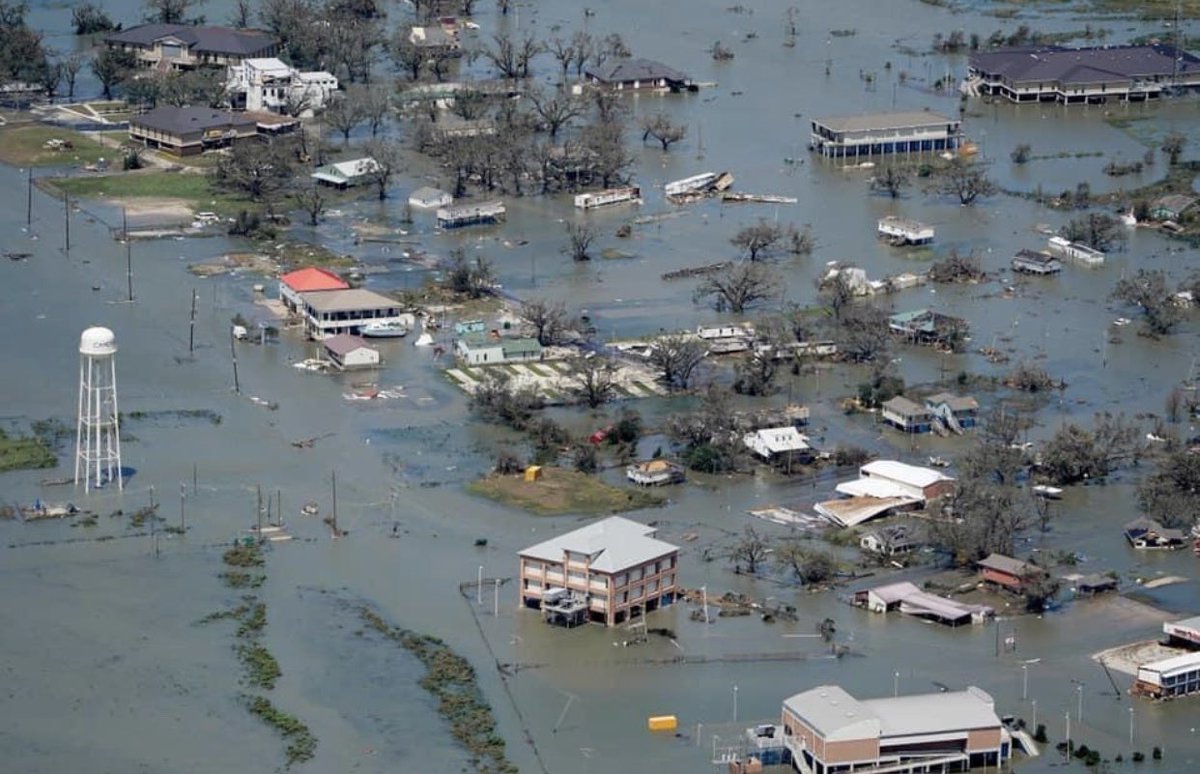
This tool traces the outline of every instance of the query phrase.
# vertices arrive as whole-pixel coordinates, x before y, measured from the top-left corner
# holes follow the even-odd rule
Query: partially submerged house
[[[323,109],[339,86],[338,78],[327,71],[299,71],[275,57],[247,59],[228,68],[227,97],[234,108],[254,111],[287,112],[308,117]]]
[[[1063,576],[1062,580],[1068,582],[1076,597],[1088,597],[1103,593],[1116,591],[1118,587],[1118,579],[1109,575],[1094,573],[1092,574],[1074,574]]]
[[[279,292],[280,300],[288,311],[293,314],[299,314],[303,307],[302,294],[349,289],[349,284],[339,276],[324,268],[311,266],[292,271],[281,276],[279,282]]]
[[[964,429],[973,427],[978,423],[979,403],[974,397],[958,395],[948,392],[940,392],[925,398],[924,403],[926,409],[949,429],[957,433]]]
[[[935,227],[913,220],[890,215],[880,219],[877,224],[877,231],[879,236],[895,246],[908,245],[921,245],[933,242],[935,235]]]
[[[1200,201],[1197,197],[1184,194],[1169,194],[1155,199],[1150,205],[1150,215],[1154,220],[1163,221],[1179,221],[1185,213],[1189,212]]]
[[[690,88],[693,82],[688,75],[656,61],[638,57],[629,58],[612,58],[602,65],[585,69],[585,76],[588,83],[619,91],[665,90],[678,91]]]
[[[635,619],[674,602],[677,592],[677,567],[679,547],[656,538],[657,529],[614,515],[519,551],[519,598],[522,606],[541,610],[548,621],[571,625],[591,620],[611,626]]]
[[[409,205],[423,209],[434,209],[450,206],[453,202],[452,194],[440,189],[426,186],[413,190],[408,199]]]
[[[373,176],[381,167],[373,157],[363,157],[355,159],[328,164],[317,168],[310,176],[317,183],[343,190],[372,182]]]
[[[917,403],[903,396],[896,396],[881,404],[880,415],[883,421],[907,433],[925,433],[931,431],[934,418],[932,411],[925,406]]]
[[[1106,257],[1104,253],[1080,242],[1074,242],[1059,236],[1053,236],[1048,239],[1048,249],[1052,252],[1062,256],[1084,266],[1093,267],[1103,265]]]
[[[967,332],[969,326],[965,320],[931,310],[926,308],[894,314],[889,317],[889,330],[894,334],[902,337],[909,343],[930,345],[942,347],[953,347]]]
[[[1167,642],[1170,646],[1182,647],[1192,650],[1200,650],[1200,615],[1177,621],[1163,623],[1163,632]]]
[[[759,429],[743,435],[743,443],[758,457],[769,464],[789,466],[794,463],[802,464],[811,460],[814,454],[808,438],[792,425]]]
[[[919,547],[920,543],[912,534],[910,529],[904,525],[890,525],[862,535],[859,540],[859,545],[862,550],[869,553],[887,557],[891,557],[908,553]]]
[[[404,313],[401,304],[392,298],[362,288],[301,293],[301,312],[304,318],[306,334],[312,339],[321,340],[340,333],[360,334],[368,323],[391,323],[403,325],[411,320],[411,316]]]
[[[1124,530],[1125,537],[1135,549],[1158,549],[1173,550],[1183,547],[1187,542],[1185,532],[1180,529],[1167,528],[1155,520],[1143,516],[1125,525]]]
[[[501,337],[494,331],[489,333],[472,333],[461,336],[455,343],[455,353],[467,365],[487,365],[541,360],[543,348],[536,338],[519,338]]]
[[[1045,576],[1045,570],[1037,565],[1000,554],[994,553],[977,562],[977,566],[984,581],[1018,593],[1023,592],[1028,584]]]
[[[131,142],[179,156],[198,155],[208,150],[226,147],[256,138],[260,131],[255,118],[246,114],[203,107],[180,107],[163,105],[129,119],[129,137]]]
[[[626,467],[626,477],[634,483],[643,486],[658,486],[682,483],[686,477],[683,467],[673,462],[663,459],[653,459],[635,463]]]
[[[898,582],[856,591],[853,598],[855,605],[877,613],[884,613],[896,610],[902,613],[951,626],[984,622],[994,616],[994,609],[985,605],[966,604],[950,598],[936,595],[922,590],[910,582]]]
[[[369,368],[380,365],[381,359],[379,351],[369,346],[361,337],[349,334],[338,334],[325,339],[322,343],[327,357],[338,369],[343,370],[358,368]]]
[[[861,466],[859,478],[838,484],[836,490],[841,498],[814,504],[814,510],[838,526],[851,527],[893,512],[922,508],[928,500],[945,496],[953,490],[954,479],[935,470],[888,460],[879,460]]]
[[[1167,699],[1200,693],[1200,652],[1190,652],[1138,666],[1135,682],[1130,691],[1135,695],[1158,699]]]
[[[792,696],[784,701],[781,721],[785,746],[791,755],[793,770],[802,774],[839,774],[853,771],[904,774],[921,771],[966,771],[975,767],[1000,769],[1011,756],[1013,739],[997,715],[991,695],[972,685],[965,690],[858,700],[836,685],[821,685]]]
[[[466,205],[442,207],[437,209],[436,213],[437,227],[444,229],[451,229],[476,225],[488,225],[503,222],[506,216],[506,207],[502,201],[494,201],[472,205]]]
[[[1051,254],[1045,252],[1022,249],[1016,253],[1011,262],[1012,268],[1015,272],[1036,275],[1043,275],[1056,274],[1062,270],[1061,262]]]
[[[248,59],[274,57],[279,52],[279,42],[274,36],[262,31],[180,23],[146,23],[111,33],[103,39],[108,49],[132,54],[140,66],[158,71],[189,70],[204,67],[225,67],[242,63]]]

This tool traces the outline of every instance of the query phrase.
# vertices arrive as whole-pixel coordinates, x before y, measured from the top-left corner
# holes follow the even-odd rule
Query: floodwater
[[[7,249],[33,252],[28,261],[0,263],[4,297],[0,413],[18,423],[49,417],[73,420],[78,333],[99,323],[117,332],[120,400],[125,412],[207,409],[221,414],[220,425],[174,416],[126,423],[125,464],[136,471],[123,494],[41,490],[37,481],[63,472],[7,473],[0,482],[5,503],[71,497],[101,513],[98,527],[0,522],[0,647],[4,654],[0,744],[13,771],[269,771],[282,761],[282,742],[238,705],[238,668],[227,624],[195,622],[237,599],[219,584],[220,547],[253,522],[257,486],[281,496],[295,542],[272,550],[262,597],[268,604],[267,642],[285,671],[272,700],[310,725],[321,744],[307,771],[459,770],[466,764],[417,681],[421,667],[400,650],[358,636],[352,605],[366,600],[399,625],[441,636],[475,664],[515,763],[528,772],[695,771],[706,769],[713,750],[748,721],[775,718],[786,695],[829,681],[865,697],[975,684],[994,693],[998,711],[1044,722],[1057,742],[1070,711],[1073,737],[1110,755],[1161,745],[1164,772],[1193,770],[1200,754],[1194,702],[1150,705],[1117,693],[1088,654],[1119,643],[1156,637],[1161,620],[1197,611],[1194,581],[1153,592],[1164,612],[1116,598],[1069,604],[1051,614],[1002,621],[1016,636],[1017,652],[994,655],[995,627],[948,630],[902,618],[869,616],[825,595],[733,575],[723,561],[704,562],[749,524],[748,506],[813,501],[831,486],[763,477],[703,480],[678,489],[667,508],[633,516],[658,522],[667,541],[696,530],[701,538],[684,546],[681,582],[797,606],[799,621],[768,625],[753,617],[693,623],[684,604],[657,614],[649,624],[674,629],[677,638],[626,647],[624,631],[550,629],[516,606],[513,588],[459,591],[477,575],[510,578],[516,549],[577,525],[577,518],[536,518],[469,497],[460,486],[486,469],[498,431],[467,421],[465,400],[410,341],[386,343],[380,385],[405,388],[393,401],[348,402],[342,397],[361,376],[314,376],[289,367],[311,349],[295,337],[268,346],[237,345],[241,395],[233,394],[227,330],[234,313],[261,319],[248,275],[198,280],[185,266],[245,246],[225,238],[139,242],[132,247],[136,304],[125,304],[125,251],[89,213],[112,219],[113,209],[92,202],[72,216],[72,252],[62,253],[62,204],[35,193],[33,231],[25,232],[23,173],[0,168],[0,229]],[[761,3],[745,14],[707,0],[668,10],[614,0],[592,5],[591,30],[620,31],[635,53],[662,60],[716,86],[689,96],[631,98],[638,113],[660,109],[689,124],[689,139],[669,154],[638,148],[637,178],[649,195],[641,213],[665,212],[660,183],[704,170],[731,170],[739,190],[797,196],[793,206],[699,204],[622,242],[610,236],[629,211],[590,215],[610,245],[637,257],[575,265],[560,253],[563,219],[576,217],[567,198],[511,200],[505,227],[434,237],[426,220],[415,225],[424,248],[442,255],[458,244],[493,258],[507,291],[560,298],[591,313],[603,336],[626,337],[720,318],[690,301],[693,282],[661,282],[665,270],[731,258],[728,237],[758,216],[812,226],[819,245],[813,256],[781,262],[789,302],[810,303],[824,262],[849,259],[876,278],[925,265],[874,240],[874,220],[892,211],[937,225],[938,249],[976,249],[990,271],[1002,272],[1015,249],[1043,246],[1036,225],[1060,226],[1068,217],[1007,196],[969,208],[913,190],[897,201],[867,197],[866,173],[811,160],[805,149],[809,116],[926,107],[953,113],[959,103],[924,86],[961,62],[906,53],[896,45],[923,52],[933,31],[1010,29],[1019,23],[907,2],[803,3],[796,47],[781,46],[784,2]],[[1034,440],[1096,411],[1159,412],[1171,385],[1188,374],[1197,347],[1194,318],[1171,338],[1150,342],[1124,328],[1121,343],[1104,343],[1112,319],[1129,313],[1105,300],[1118,276],[1139,267],[1164,268],[1181,279],[1196,256],[1150,233],[1138,233],[1098,271],[1069,266],[1058,278],[1021,282],[1013,299],[998,296],[1002,284],[903,291],[889,300],[898,311],[929,306],[970,319],[975,346],[1001,341],[1070,385],[1040,410]],[[1143,119],[1126,132],[1106,124],[1104,109],[968,105],[966,126],[1006,188],[1062,190],[1086,179],[1095,191],[1137,182],[1103,177],[1104,158],[1056,158],[1062,152],[1141,158],[1139,140],[1195,125],[1195,103],[1109,109]],[[1118,531],[1135,511],[1132,475],[1122,472],[1110,484],[1070,490],[1048,535],[1032,535],[1030,548],[1075,550],[1085,571],[1116,570],[1125,579],[1196,575],[1191,553],[1134,554]],[[915,448],[864,420],[840,417],[835,399],[852,391],[859,373],[835,370],[794,381],[792,395],[811,404],[825,442],[850,440],[914,456],[961,451],[969,441],[919,439]],[[898,367],[914,383],[958,373],[999,374],[977,354],[947,356],[902,347]],[[158,542],[103,514],[157,500],[169,522],[177,521],[181,483],[188,533]],[[317,230],[338,249],[351,249],[346,224],[353,216],[398,221],[400,196],[384,203],[364,202]],[[548,10],[522,6],[519,24],[544,35],[557,23],[567,33],[585,22],[578,4]],[[318,520],[297,515],[301,503],[316,499],[327,514],[334,471],[344,540],[332,541]],[[827,615],[855,655],[832,661],[812,634]],[[66,7],[38,3],[30,16],[65,46]],[[376,288],[415,286],[423,272],[388,263],[394,271],[370,278]],[[648,735],[644,718],[669,712],[680,716],[682,738]],[[1016,169],[1007,154],[1020,141],[1051,158]],[[1086,22],[1061,12],[1034,21],[1045,29],[1078,29]],[[191,290],[200,291],[196,352],[187,356]],[[1120,19],[1100,22],[1120,37],[1154,28]],[[706,52],[716,39],[735,50],[734,61],[717,65]],[[673,407],[656,399],[638,404],[652,424]],[[679,654],[679,649],[708,663],[664,666],[647,663]],[[1058,761],[1051,755],[1021,764],[1020,771],[1046,771]],[[427,181],[428,166],[398,183],[398,193]],[[395,257],[374,244],[360,254],[371,264]],[[577,431],[603,419],[563,412]],[[797,653],[795,661],[746,660],[752,654]],[[525,665],[502,683],[495,661]],[[497,23],[487,2],[479,4],[485,32]],[[211,20],[226,16],[216,2],[203,7]],[[318,437],[314,449],[296,449],[289,442]],[[1004,394],[980,392],[986,407]],[[278,402],[271,411],[249,397]]]

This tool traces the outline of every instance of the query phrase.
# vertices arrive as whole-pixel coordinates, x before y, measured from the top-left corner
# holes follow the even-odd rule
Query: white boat
[[[1035,485],[1032,488],[1035,495],[1048,499],[1054,500],[1061,499],[1063,492],[1061,488],[1045,485]]]
[[[402,337],[407,335],[409,328],[402,323],[397,321],[376,321],[366,323],[362,328],[361,332],[364,337],[373,338],[383,338]]]

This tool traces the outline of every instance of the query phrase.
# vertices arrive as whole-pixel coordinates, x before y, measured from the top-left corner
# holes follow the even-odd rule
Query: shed
[[[338,334],[328,338],[323,341],[325,351],[330,360],[340,369],[371,367],[379,365],[381,360],[379,351],[367,345],[365,341],[360,337],[348,334]]]
[[[524,472],[524,482],[535,482],[541,479],[543,474],[543,467],[538,465],[529,465]]]
[[[1021,591],[1030,579],[1043,575],[1045,571],[1041,568],[1030,563],[1000,554],[994,553],[976,563],[984,580],[1015,591]]]
[[[1013,270],[1020,273],[1039,275],[1046,275],[1060,272],[1062,268],[1061,262],[1053,256],[1045,252],[1022,249],[1017,252],[1011,262]]]
[[[411,206],[423,209],[433,209],[450,206],[453,202],[453,198],[450,193],[440,189],[426,186],[414,190],[408,198],[408,202]]]

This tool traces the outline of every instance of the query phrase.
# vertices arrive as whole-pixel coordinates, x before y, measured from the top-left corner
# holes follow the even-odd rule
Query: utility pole
[[[33,170],[31,165],[28,169],[27,186],[27,228],[31,227],[32,205],[32,190]]]
[[[65,193],[63,198],[64,204],[65,240],[65,252],[69,254],[70,248],[70,213],[69,194]]]
[[[185,507],[186,485],[182,482],[180,482],[180,527],[181,531],[186,531],[185,511]]]
[[[501,582],[499,578],[496,578],[494,588],[494,609],[493,613],[494,617],[498,617],[498,606],[499,594],[500,586]]]
[[[197,464],[193,463],[192,489],[194,496],[197,492],[198,486],[198,477]]]
[[[131,254],[131,242],[126,238],[125,242],[127,258],[127,280],[128,302],[132,304],[134,299],[133,290],[132,265]]]
[[[127,215],[127,209],[122,206],[122,240],[128,242],[129,237]]]
[[[336,480],[336,471],[332,471],[331,476],[332,504],[332,516],[334,536],[337,537],[340,531],[338,527],[337,499]]]
[[[256,517],[256,521],[259,539],[262,537],[262,516],[263,512],[262,503],[262,494],[261,485],[256,485],[257,494]]]
[[[240,386],[238,374],[237,360],[233,328],[231,325],[230,332],[230,346],[233,370],[235,393],[240,394]]]
[[[189,337],[189,354],[194,353],[194,338],[196,311],[198,295],[197,291],[193,288],[192,292]]]

